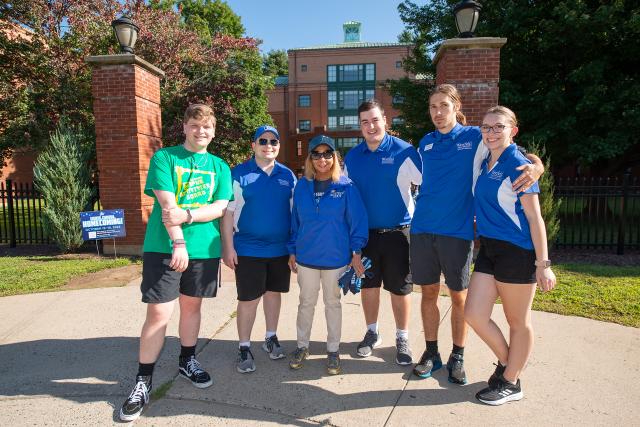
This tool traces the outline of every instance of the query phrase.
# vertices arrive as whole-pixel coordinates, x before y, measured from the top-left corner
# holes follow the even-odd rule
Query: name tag
[[[386,158],[382,158],[381,160],[381,164],[385,165],[385,164],[389,165],[390,164],[394,164],[394,158],[392,157],[388,157]]]
[[[424,151],[427,151],[432,149],[433,147],[433,143],[429,144],[427,144],[424,149]]]
[[[470,142],[466,142],[462,143],[458,143],[456,144],[457,148],[458,151],[463,150],[468,150],[472,149],[472,143]]]

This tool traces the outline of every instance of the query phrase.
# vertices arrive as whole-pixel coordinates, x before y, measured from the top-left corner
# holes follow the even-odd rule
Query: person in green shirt
[[[151,160],[144,192],[154,198],[153,209],[148,221],[143,248],[143,276],[141,285],[142,301],[147,304],[147,312],[140,339],[139,367],[134,388],[120,410],[120,419],[124,421],[136,420],[149,400],[154,366],[164,343],[166,327],[178,298],[180,309],[179,331],[181,346],[179,361],[179,375],[190,381],[195,387],[206,388],[212,384],[212,379],[195,358],[195,349],[200,327],[202,298],[215,297],[221,249],[219,222],[233,196],[230,168],[223,160],[206,151],[215,135],[216,120],[212,108],[202,104],[192,104],[186,109],[183,126],[185,141],[182,145],[160,149]]]

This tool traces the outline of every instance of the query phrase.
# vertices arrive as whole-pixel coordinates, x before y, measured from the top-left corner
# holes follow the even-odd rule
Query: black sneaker
[[[503,376],[497,377],[497,380],[493,387],[489,387],[482,390],[476,394],[476,398],[483,403],[494,406],[498,406],[511,401],[516,401],[523,398],[523,393],[520,384],[520,380],[518,380],[516,384],[512,384],[505,380]]]
[[[243,373],[249,373],[255,371],[256,369],[254,358],[249,346],[241,346],[239,349],[236,367],[238,372]]]
[[[422,356],[419,362],[415,366],[413,370],[414,374],[422,378],[427,378],[431,377],[432,373],[442,367],[442,362],[440,354],[438,353],[434,355],[428,354],[426,350]]]
[[[447,363],[446,367],[449,373],[448,382],[463,385],[467,384],[466,371],[465,373],[464,365],[463,356],[459,354],[455,353],[451,353],[450,357]]]
[[[498,361],[494,372],[489,379],[488,382],[489,387],[491,387],[497,384],[498,379],[503,375],[505,370],[506,370],[506,366],[504,366]]]
[[[396,357],[396,363],[399,365],[408,365],[412,364],[412,354],[410,349],[409,344],[407,339],[398,337],[396,340],[396,350],[397,348]]]
[[[368,329],[362,341],[358,344],[357,349],[357,355],[361,357],[367,357],[371,355],[374,348],[378,347],[382,344],[382,340],[378,333],[372,331]]]
[[[152,381],[151,380],[151,376],[136,376],[136,383],[132,391],[127,399],[123,404],[120,410],[119,415],[120,420],[127,422],[132,421],[138,418],[143,410],[144,406],[149,402],[149,395],[151,388]]]
[[[262,346],[262,349],[269,354],[270,359],[275,360],[280,359],[286,357],[286,355],[283,348],[282,348],[276,335],[274,335],[269,338],[265,339],[265,341]]]
[[[179,357],[179,375],[192,382],[191,383],[198,388],[206,388],[212,385],[213,382],[209,374],[203,370],[200,364],[193,355],[189,357]]]

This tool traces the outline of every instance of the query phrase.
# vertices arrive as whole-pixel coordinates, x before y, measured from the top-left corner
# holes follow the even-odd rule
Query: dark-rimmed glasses
[[[318,160],[322,158],[329,160],[333,158],[333,150],[323,152],[313,151],[310,152],[310,156],[312,160]]]
[[[494,135],[495,134],[501,134],[507,126],[502,124],[496,124],[492,126],[486,125],[481,125],[480,128],[481,132],[486,134],[493,130]]]
[[[277,139],[272,139],[260,138],[258,141],[259,145],[264,146],[268,144],[269,144],[272,146],[276,146],[279,144],[279,140]]]

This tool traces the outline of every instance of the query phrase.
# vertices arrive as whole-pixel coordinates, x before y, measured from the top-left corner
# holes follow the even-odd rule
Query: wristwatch
[[[354,250],[353,252],[352,250],[352,255],[362,255],[362,251],[360,250]]]
[[[538,261],[537,259],[534,263],[536,267],[542,267],[547,268],[551,266],[551,261],[549,260],[544,260]]]
[[[186,211],[187,215],[187,219],[186,223],[188,224],[192,224],[193,222],[193,218],[190,209],[187,208]]]

